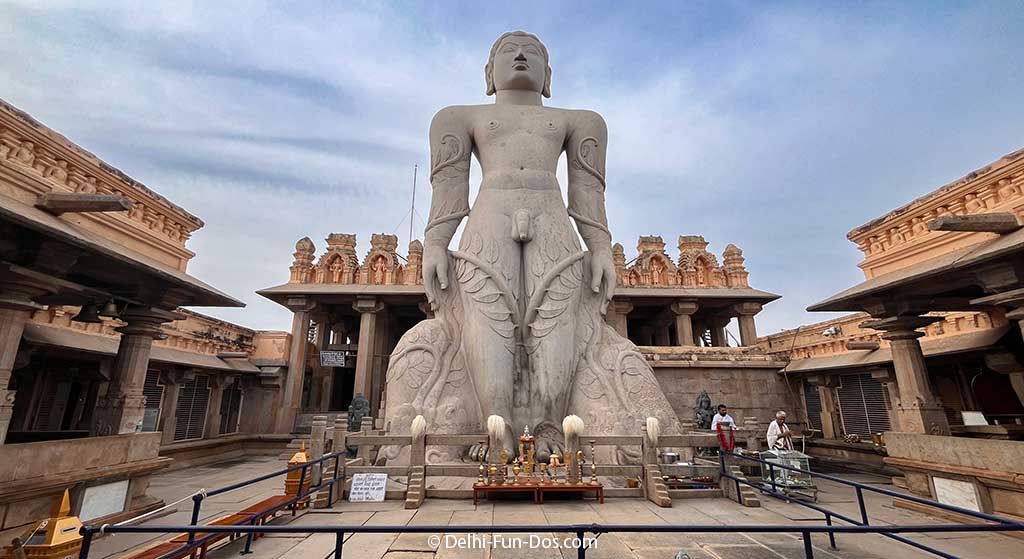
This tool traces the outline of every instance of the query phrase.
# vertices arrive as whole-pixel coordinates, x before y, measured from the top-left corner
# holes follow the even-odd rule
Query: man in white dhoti
[[[776,414],[776,419],[769,424],[766,436],[769,449],[774,450],[793,450],[792,439],[791,441],[792,433],[786,423],[786,413],[780,410]]]

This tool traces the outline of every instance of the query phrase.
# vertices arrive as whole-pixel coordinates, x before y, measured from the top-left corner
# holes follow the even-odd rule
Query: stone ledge
[[[127,475],[148,474],[168,467],[172,463],[170,458],[160,458],[131,462],[99,468],[92,468],[44,476],[39,476],[23,480],[5,483],[0,486],[0,502],[7,502],[35,496],[42,492],[57,488],[61,490],[77,483],[85,481],[99,481]]]

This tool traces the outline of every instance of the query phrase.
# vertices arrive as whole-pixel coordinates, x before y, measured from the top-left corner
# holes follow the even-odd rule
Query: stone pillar
[[[726,326],[729,322],[731,318],[729,317],[714,317],[709,320],[712,346],[717,347],[728,347],[728,342],[726,330]]]
[[[311,409],[302,411],[326,411],[326,407],[322,403],[324,392],[324,384],[327,370],[318,363],[313,367],[310,388],[310,394],[309,405]],[[329,339],[328,333],[329,331],[327,323],[328,317],[326,313],[318,313],[310,318],[317,325],[314,345],[318,354],[327,348],[327,343]]]
[[[894,369],[899,390],[900,400],[898,407],[900,429],[905,432],[939,435],[950,435],[950,429],[944,412],[932,389],[919,338],[925,334],[915,330],[942,319],[941,317],[916,317],[899,316],[867,321],[860,326],[884,331],[882,338],[890,341]]]
[[[221,409],[224,386],[231,384],[231,378],[226,378],[216,373],[211,371],[208,376],[210,389],[204,433],[204,438],[214,438],[220,434]]]
[[[699,308],[696,300],[686,300],[674,303],[669,306],[671,312],[675,314],[675,320],[678,342],[680,346],[694,346],[696,343],[692,321],[692,316]]]
[[[358,298],[353,304],[353,308],[360,313],[360,322],[354,388],[356,394],[363,393],[372,403],[373,372],[378,333],[378,314],[385,306],[374,298]]]
[[[24,328],[33,311],[43,308],[40,304],[35,303],[33,299],[50,291],[47,287],[38,282],[15,276],[0,282],[0,446],[4,443],[11,422],[16,392],[8,389],[15,364]]]
[[[0,308],[0,445],[2,445],[6,436],[12,416],[15,396],[15,391],[8,389],[15,361],[25,325],[31,314],[30,307],[21,309],[13,308]]]
[[[324,456],[324,452],[327,423],[327,415],[317,415],[312,418],[311,427],[310,460],[316,460]],[[316,485],[321,482],[322,464],[313,467],[311,472],[312,478],[312,484]]]
[[[177,422],[176,411],[179,392],[179,382],[180,378],[178,373],[169,373],[161,374],[163,387],[160,415],[158,427],[162,434],[161,444],[170,444],[174,442],[174,434]]]
[[[891,370],[887,369],[871,371],[871,377],[881,383],[888,395],[890,404],[889,416],[890,424],[890,430],[895,431],[901,431],[899,420],[899,411],[900,401],[899,390],[895,375]]]
[[[842,435],[842,423],[835,392],[839,380],[837,375],[823,376],[807,378],[809,383],[815,386],[818,392],[821,405],[820,422],[822,429],[823,437],[827,439],[839,439]]]
[[[664,347],[671,346],[670,333],[670,329],[669,331],[670,324],[666,322],[660,322],[655,327],[655,345]]]
[[[744,303],[734,306],[737,313],[740,332],[740,338],[742,346],[747,347],[756,345],[757,341],[757,336],[754,316],[762,310],[762,305],[757,303]]]
[[[165,338],[160,325],[175,320],[179,316],[170,311],[153,307],[139,307],[131,306],[119,318],[127,324],[117,329],[121,337],[106,394],[98,399],[95,416],[96,433],[100,436],[135,433],[143,420],[145,399],[143,391],[153,340]]]
[[[606,322],[622,336],[628,339],[628,315],[634,308],[633,304],[628,301],[623,301],[613,300],[610,304],[606,316]]]
[[[287,305],[293,312],[293,319],[288,371],[284,386],[280,407],[277,411],[275,426],[275,433],[291,433],[294,428],[295,419],[301,404],[302,387],[305,375],[310,314],[315,306],[304,297],[288,299]]]

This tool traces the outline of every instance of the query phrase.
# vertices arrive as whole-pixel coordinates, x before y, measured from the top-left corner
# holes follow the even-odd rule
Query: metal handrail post
[[[79,559],[87,559],[90,549],[91,543],[94,533],[94,532],[90,527],[84,526],[80,529],[80,533],[83,537],[83,542],[78,555]]]
[[[244,548],[240,553],[240,555],[246,555],[252,553],[252,544],[255,537],[255,532],[250,532],[246,537],[246,542]],[[255,526],[255,516],[250,522],[250,526]]]
[[[830,547],[834,550],[838,548],[837,547],[835,541],[835,532],[829,532]],[[832,515],[826,512],[825,517],[827,526],[832,526]]]
[[[577,537],[578,541],[576,543],[578,544],[577,549],[577,555],[578,559],[585,559],[586,555],[586,547],[584,544],[584,540],[585,532],[581,531],[577,531]]]
[[[813,559],[813,549],[810,534],[811,533],[807,531],[802,531],[805,556],[806,559]]]
[[[304,465],[301,472],[296,494],[297,499],[294,505],[295,509],[297,510],[301,504],[303,491],[303,487],[306,475],[307,468]]]
[[[192,512],[190,526],[196,526],[198,523],[201,505],[203,498],[203,493],[196,493],[192,498],[194,503]],[[195,532],[189,532],[188,537],[188,545],[193,545],[195,538]]]
[[[344,531],[340,531],[336,533],[336,544],[334,552],[334,559],[342,559],[344,536]]]
[[[860,487],[856,487],[856,493],[858,500],[859,507],[863,525],[869,525],[869,521],[865,503],[862,489]]]

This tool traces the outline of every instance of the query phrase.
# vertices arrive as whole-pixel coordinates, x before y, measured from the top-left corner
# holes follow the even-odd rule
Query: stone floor
[[[763,508],[746,508],[726,499],[676,500],[672,508],[661,508],[641,499],[607,499],[603,505],[588,501],[554,501],[541,505],[511,501],[484,502],[477,506],[466,500],[427,500],[419,510],[404,510],[402,502],[366,503],[339,502],[334,508],[279,517],[274,524],[309,525],[503,524],[510,525],[539,525],[585,523],[630,524],[722,524],[823,525],[822,516],[806,508],[763,496]],[[617,559],[673,558],[682,549],[693,559],[803,558],[802,541],[795,535],[730,533],[710,534],[626,533],[602,535],[587,553],[587,557]],[[528,557],[535,559],[576,557],[575,549],[530,548],[530,533],[506,536],[505,543],[491,548],[462,549],[432,545],[428,534],[347,534],[343,557],[354,559],[428,559]],[[170,503],[201,488],[211,489],[280,469],[280,461],[254,457],[154,476],[150,492]],[[1024,540],[992,533],[982,535],[949,533],[937,535],[914,535],[910,538],[963,558],[1024,557]],[[837,535],[838,550],[828,549],[827,535],[814,536],[815,558],[894,558],[933,557],[898,542],[876,535]],[[334,534],[291,534],[262,538],[254,544],[254,559],[324,559],[333,552]],[[283,481],[279,478],[206,500],[201,518],[207,521],[229,514],[267,497],[281,493]],[[937,519],[892,507],[889,498],[868,494],[868,511],[873,524],[913,524],[944,523]],[[118,557],[126,551],[151,545],[158,539],[147,535],[121,534],[96,540],[90,558]],[[857,516],[859,510],[851,489],[827,482],[820,486],[819,502],[840,513]],[[154,525],[187,525],[192,501],[186,501],[173,514],[149,522]],[[243,545],[241,539],[209,553],[210,559],[235,558]],[[852,474],[847,478],[891,488],[886,479]],[[561,540],[562,534],[533,534],[535,543],[541,537]]]

